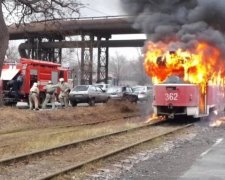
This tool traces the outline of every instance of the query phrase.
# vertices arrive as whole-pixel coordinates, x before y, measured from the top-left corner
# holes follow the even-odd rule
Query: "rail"
[[[152,141],[156,139],[176,132],[192,126],[194,124],[189,124],[180,128],[175,129],[168,132],[166,132],[160,135],[149,138],[143,139],[138,142],[131,144],[127,146],[125,146],[115,150],[113,150],[104,154],[99,155],[99,156],[80,163],[70,167],[68,167],[64,169],[57,172],[52,173],[45,176],[45,177],[38,179],[41,180],[45,180],[53,178],[71,171],[81,167],[85,165],[96,161],[101,159],[106,158],[112,155],[119,153],[123,151],[139,145],[143,143],[145,143],[149,141]]]
[[[82,145],[86,144],[91,151],[95,152],[95,147],[92,146],[92,141],[95,141],[95,143],[104,141],[105,139],[109,147],[101,153],[97,152],[97,155],[91,153],[84,156],[80,155],[78,156],[83,158],[79,160],[75,160],[71,161],[67,166],[62,165],[60,169],[60,164],[47,172],[42,173],[35,176],[32,171],[32,178],[43,180],[53,178],[71,171],[81,167],[85,165],[110,156],[126,150],[132,148],[141,144],[164,136],[173,133],[175,133],[192,126],[193,124],[184,125],[171,127],[171,128],[165,127],[161,130],[166,129],[166,130],[158,133],[147,136],[144,135],[149,133],[155,128],[156,133],[158,130],[156,129],[160,126],[152,126],[160,123],[165,122],[158,119],[148,124],[138,126],[138,127],[123,130],[94,137],[87,139],[66,144],[53,148],[22,155],[15,157],[8,158],[0,161],[0,165],[8,165],[9,169],[12,170],[14,165],[13,163],[22,162],[20,161],[25,159],[29,162],[28,164],[30,167],[32,163],[38,163],[42,164],[41,161],[42,155],[44,155],[43,160],[44,162],[49,161],[45,159],[53,154],[63,159],[63,157],[57,153],[63,154],[67,154],[71,156],[70,151],[68,153],[68,149],[71,150],[81,149],[78,145]],[[109,143],[111,138],[112,139],[116,138],[126,138],[127,143],[124,144],[115,148],[113,144]],[[127,137],[132,138],[136,137],[134,142],[133,140],[130,144],[130,140],[127,141]],[[138,134],[142,134],[142,137],[136,136]],[[15,168],[18,168],[17,164],[15,164]],[[38,170],[37,173],[42,172]],[[27,162],[23,165],[26,166]],[[27,171],[26,167],[23,168]],[[41,170],[46,171],[46,169]]]
[[[58,146],[51,148],[46,149],[33,152],[19,155],[16,156],[3,159],[0,160],[0,164],[7,164],[13,162],[15,162],[17,160],[22,160],[31,156],[35,156],[34,155],[38,156],[42,154],[47,153],[51,151],[62,149],[71,146],[75,146],[79,144],[95,140],[102,138],[123,133],[130,131],[136,130],[141,128],[146,127],[157,124],[158,123],[163,122],[160,120],[156,121],[152,122],[154,123],[150,123],[146,125],[141,125],[134,128],[127,129],[121,130],[123,131],[118,131],[97,136],[81,140],[68,143]]]

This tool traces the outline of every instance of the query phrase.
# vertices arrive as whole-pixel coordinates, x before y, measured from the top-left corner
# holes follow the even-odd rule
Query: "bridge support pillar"
[[[88,42],[89,40],[89,46],[84,45],[81,49],[81,84],[92,84],[93,76],[92,77],[93,69],[93,46],[94,36],[92,35],[88,36],[86,35],[82,35],[82,41],[84,42]]]
[[[108,46],[104,47],[103,48],[100,44],[100,41],[102,41],[102,37],[98,37],[98,56],[97,73],[97,83],[103,82],[104,83],[108,83],[108,68],[109,50]],[[106,37],[105,39],[106,43],[109,39],[109,37]]]

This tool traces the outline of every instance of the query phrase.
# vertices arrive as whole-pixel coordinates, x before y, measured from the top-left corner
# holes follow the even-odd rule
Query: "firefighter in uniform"
[[[70,89],[67,83],[64,82],[64,78],[61,78],[59,79],[59,83],[58,87],[60,88],[59,100],[61,104],[62,108],[64,104],[65,107],[68,107],[69,101],[69,95]]]
[[[39,92],[38,83],[35,82],[30,90],[29,97],[29,102],[30,108],[32,111],[34,106],[35,108],[35,110],[39,110],[39,105],[38,107],[39,103],[38,105]]]
[[[46,96],[44,101],[42,105],[42,108],[45,109],[48,102],[50,101],[52,105],[52,109],[55,109],[55,101],[56,97],[55,95],[55,91],[58,86],[57,85],[53,85],[51,80],[50,82],[49,80],[48,84],[43,88],[46,90]]]

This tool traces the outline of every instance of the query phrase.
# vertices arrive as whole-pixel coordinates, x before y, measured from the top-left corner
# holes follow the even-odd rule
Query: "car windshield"
[[[117,93],[122,92],[122,88],[120,87],[112,87],[108,89],[107,92],[108,93]]]
[[[102,85],[94,85],[102,89],[104,86]]]
[[[145,87],[134,87],[132,88],[134,92],[138,92],[145,91]]]
[[[82,86],[77,86],[72,90],[75,91],[87,91],[89,87],[90,86],[85,85],[87,86],[84,85]]]

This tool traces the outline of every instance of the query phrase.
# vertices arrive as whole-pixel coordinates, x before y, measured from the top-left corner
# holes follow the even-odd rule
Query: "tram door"
[[[204,86],[202,85],[199,87],[200,91],[199,89],[200,97],[200,114],[206,114],[207,112],[207,95],[206,97],[207,93],[207,88],[205,84]]]

